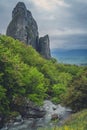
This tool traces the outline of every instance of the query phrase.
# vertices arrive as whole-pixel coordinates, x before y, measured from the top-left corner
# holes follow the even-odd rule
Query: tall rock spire
[[[50,50],[50,46],[49,48],[50,44],[49,46],[50,42],[49,37],[50,36],[46,35],[45,36],[40,38],[39,41],[39,51],[42,56],[47,59],[50,59],[51,57]]]
[[[48,38],[49,39],[46,35],[45,40],[43,38],[40,38],[40,41],[39,38],[38,27],[36,22],[33,17],[30,11],[28,10],[27,9],[24,3],[22,2],[18,2],[14,9],[13,8],[12,15],[12,19],[9,25],[8,26],[6,34],[8,36],[14,37],[12,38],[17,39],[27,44],[28,45],[32,45],[32,47],[36,49],[42,56],[48,59],[50,58],[50,53],[49,42]],[[42,39],[44,40],[42,41],[41,39]],[[46,43],[45,41],[46,39]]]
[[[12,36],[14,38],[26,43],[26,44],[31,45],[36,49],[37,48],[38,40],[39,42],[38,37],[39,37],[38,33],[38,29],[37,24],[33,17],[32,16],[31,12],[27,10],[25,4],[23,2],[19,2],[13,10],[12,13],[12,20],[9,25],[7,29],[6,35],[7,34],[8,36]]]

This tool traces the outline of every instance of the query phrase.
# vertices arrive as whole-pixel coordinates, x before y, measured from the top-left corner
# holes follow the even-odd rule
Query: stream
[[[52,101],[46,100],[45,99],[42,109],[44,109],[46,112],[45,116],[42,118],[34,118],[22,119],[22,118],[21,116],[17,117],[18,119],[19,120],[13,123],[8,124],[10,125],[5,125],[5,127],[1,129],[0,130],[38,130],[39,127],[44,127],[42,128],[47,127],[51,127],[55,125],[55,123],[52,121],[50,120],[53,120],[57,118],[60,120],[57,122],[56,123],[56,125],[61,126],[66,118],[67,118],[71,115],[72,111],[71,109],[64,107],[63,108],[60,104],[56,105],[51,102]]]

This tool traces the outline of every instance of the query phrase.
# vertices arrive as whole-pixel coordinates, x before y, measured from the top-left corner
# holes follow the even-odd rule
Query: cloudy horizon
[[[87,49],[87,0],[84,1],[80,0],[49,0],[51,1],[45,0],[23,0],[20,2],[24,2],[27,8],[27,9],[31,11],[33,16],[36,21],[38,25],[39,33],[40,36],[44,36],[44,35],[48,34],[50,38],[50,43],[51,49],[55,48],[72,49]],[[11,1],[13,0],[1,0],[0,3],[0,32],[1,34],[5,34],[7,26],[11,20],[11,14],[13,9],[16,5],[19,0]]]

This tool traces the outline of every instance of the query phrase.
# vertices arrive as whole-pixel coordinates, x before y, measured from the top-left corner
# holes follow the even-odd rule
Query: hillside
[[[17,113],[21,114],[21,110],[23,106],[24,108],[25,103],[25,99],[34,102],[34,103],[39,105],[43,104],[44,99],[49,99],[54,102],[58,104],[59,103],[61,103],[72,108],[75,112],[85,108],[87,108],[87,67],[86,67],[71,65],[58,64],[56,60],[55,59],[47,60],[41,57],[40,54],[35,51],[31,46],[27,46],[27,45],[23,43],[13,39],[13,38],[2,35],[0,37],[0,117],[7,117],[10,115],[19,114]]]

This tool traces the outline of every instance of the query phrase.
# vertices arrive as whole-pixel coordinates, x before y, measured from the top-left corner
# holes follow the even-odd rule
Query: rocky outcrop
[[[50,59],[51,57],[50,50],[50,46],[49,48],[50,44],[49,37],[50,36],[46,35],[45,36],[40,38],[39,41],[39,51],[42,56],[47,59]]]
[[[33,48],[37,49],[38,45],[38,37],[39,37],[38,33],[38,29],[37,24],[33,17],[32,16],[31,12],[27,10],[25,4],[23,2],[19,2],[13,10],[12,13],[12,20],[9,25],[7,29],[6,35],[7,33],[7,35],[19,40],[29,45],[32,45],[33,47]]]
[[[17,98],[14,102],[13,100],[12,106],[13,110],[19,112],[22,117],[25,118],[42,118],[45,114],[45,113],[44,109],[39,107],[40,106],[34,105],[36,104],[31,101],[25,98],[21,97],[20,96],[18,100]],[[17,103],[18,101],[19,99],[19,103]]]
[[[22,116],[22,117],[27,118],[40,118],[44,117],[44,116],[46,113],[44,110],[37,106],[33,103],[29,101],[30,102],[28,102],[23,106],[19,109],[19,111]],[[18,110],[18,109],[17,108],[17,110]]]
[[[38,28],[37,24],[32,15],[30,11],[26,9],[26,7],[24,3],[23,2],[19,2],[13,10],[12,13],[12,20],[8,26],[6,34],[8,36],[14,37],[12,38],[17,39],[27,44],[28,45],[32,45],[32,47],[36,49],[41,55],[42,53],[42,56],[48,59],[51,57],[50,54],[49,39],[48,35],[47,35],[39,40],[39,37]]]

